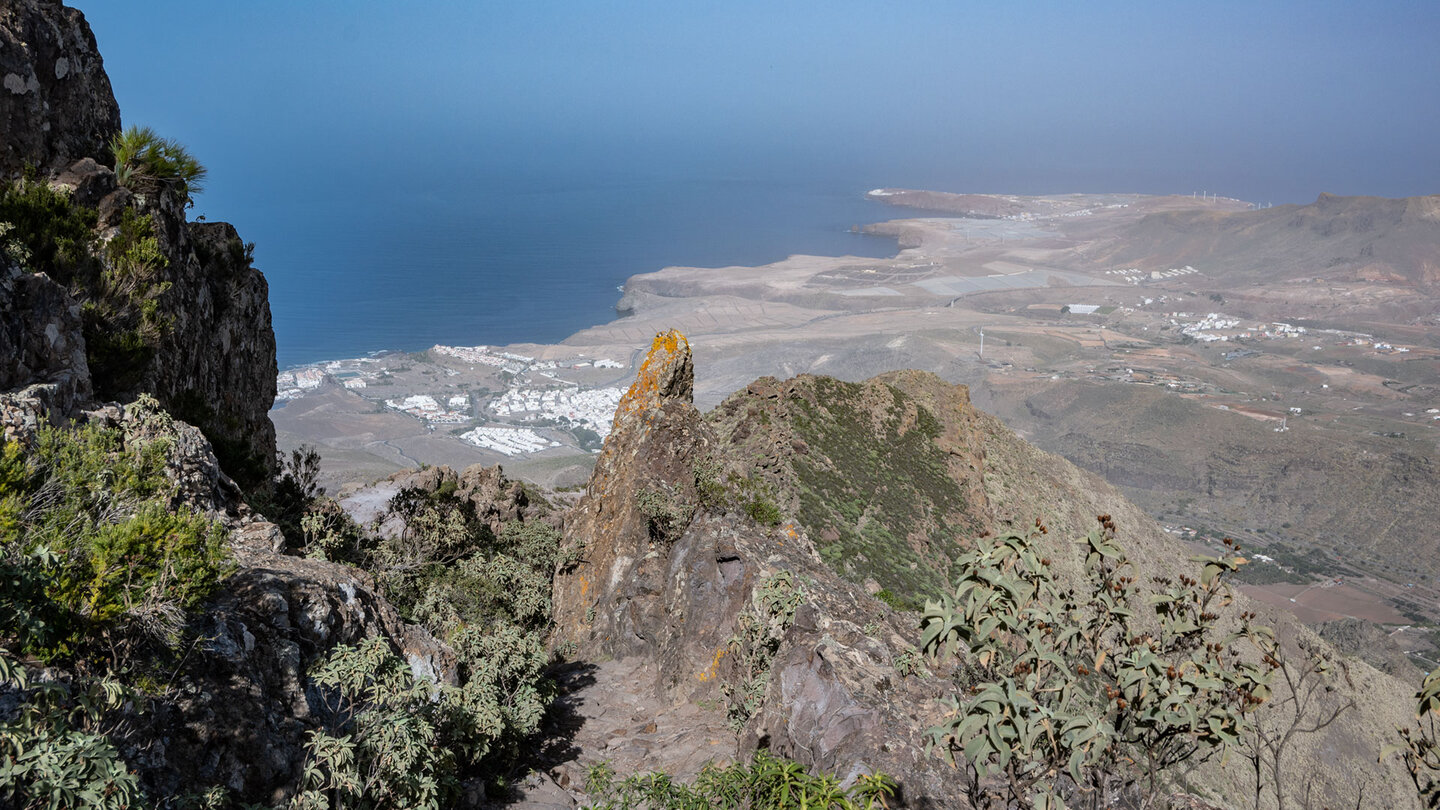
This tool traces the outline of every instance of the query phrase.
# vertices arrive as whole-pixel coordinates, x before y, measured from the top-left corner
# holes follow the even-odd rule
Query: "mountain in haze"
[[[1108,265],[1199,267],[1233,285],[1275,283],[1302,277],[1337,281],[1402,283],[1432,292],[1440,280],[1440,262],[1432,248],[1440,239],[1440,195],[1397,199],[1321,194],[1313,204],[1285,205],[1235,213],[1181,211],[1152,214],[1117,233],[1109,250],[1101,249],[1095,258]]]

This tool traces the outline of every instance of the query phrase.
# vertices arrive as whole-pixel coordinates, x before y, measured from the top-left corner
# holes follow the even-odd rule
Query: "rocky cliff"
[[[304,675],[311,663],[334,647],[376,636],[387,638],[414,670],[443,682],[456,678],[455,655],[424,630],[403,621],[367,574],[349,566],[288,556],[286,537],[245,503],[237,477],[249,488],[270,482],[275,463],[274,431],[267,415],[275,394],[275,349],[265,278],[251,264],[250,249],[229,224],[187,222],[184,199],[169,188],[138,193],[117,184],[107,144],[120,128],[120,115],[93,36],[81,13],[50,0],[20,0],[0,4],[0,202],[0,420],[7,449],[23,448],[21,461],[34,456],[41,427],[103,429],[118,437],[111,452],[158,454],[164,466],[163,502],[173,515],[197,515],[222,522],[232,573],[200,611],[166,620],[180,622],[187,646],[168,665],[167,679],[141,687],[108,719],[111,739],[152,798],[165,798],[217,786],[246,801],[273,803],[295,791],[306,735],[329,704]],[[0,567],[7,578],[25,570],[33,545],[9,522],[0,536]],[[55,497],[25,494],[23,479],[0,480],[0,501],[39,512]],[[60,656],[44,677],[69,682],[106,665]],[[24,634],[5,616],[0,641],[12,655]],[[499,493],[499,474],[474,476],[480,496]],[[18,692],[5,685],[4,721],[11,721]],[[118,333],[144,323],[143,340],[124,343]],[[118,255],[117,245],[143,253],[143,262]],[[86,552],[61,546],[61,557],[81,558]],[[136,506],[122,501],[112,523]],[[0,805],[12,798],[8,782],[0,790]]]
[[[5,133],[0,148],[0,175],[11,176],[30,166],[45,171],[58,171],[85,157],[109,157],[108,142],[120,129],[120,113],[94,37],[82,13],[53,0],[10,0],[0,7],[0,132]]]
[[[108,144],[120,127],[119,112],[92,34],[82,14],[58,3],[29,0],[0,8],[0,111],[5,133],[0,174],[9,181],[27,169],[38,170],[42,182],[66,198],[74,214],[52,210],[49,214],[93,227],[88,237],[49,233],[34,209],[64,207],[16,185],[1,215],[12,243],[26,245],[25,253],[7,263],[32,271],[42,270],[61,290],[40,291],[47,285],[38,279],[6,281],[17,293],[0,303],[0,321],[44,324],[39,335],[11,326],[7,356],[21,357],[6,378],[7,388],[24,387],[46,375],[59,385],[45,404],[67,411],[88,398],[128,401],[143,391],[206,431],[229,473],[249,488],[264,482],[274,470],[274,430],[267,415],[275,395],[275,349],[265,279],[251,264],[250,250],[231,225],[187,222],[184,197],[168,187],[137,193],[116,184]],[[85,242],[81,249],[56,249],[51,241]],[[38,307],[47,307],[56,314],[37,319]],[[88,363],[75,362],[82,346]],[[27,370],[41,375],[26,381]]]

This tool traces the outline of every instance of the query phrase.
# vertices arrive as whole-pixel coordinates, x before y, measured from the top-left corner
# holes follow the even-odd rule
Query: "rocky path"
[[[559,673],[562,691],[554,712],[555,720],[538,756],[537,770],[516,786],[519,797],[507,807],[540,810],[574,807],[582,803],[587,769],[594,764],[607,761],[618,776],[660,770],[681,781],[690,781],[709,761],[724,765],[737,757],[736,735],[728,728],[723,704],[674,704],[656,700],[654,664],[636,656],[628,659],[573,663]]]

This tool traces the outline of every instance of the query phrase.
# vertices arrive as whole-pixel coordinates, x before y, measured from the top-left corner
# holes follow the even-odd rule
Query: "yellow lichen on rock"
[[[622,421],[632,414],[652,408],[674,399],[690,402],[693,396],[693,367],[688,340],[678,330],[670,330],[656,335],[634,382],[621,399],[615,414],[613,428],[618,429]]]

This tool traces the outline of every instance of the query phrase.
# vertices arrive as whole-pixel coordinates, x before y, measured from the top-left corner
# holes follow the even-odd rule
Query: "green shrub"
[[[141,805],[144,798],[135,775],[128,768],[111,741],[100,729],[107,712],[120,706],[126,695],[114,680],[82,680],[70,685],[54,680],[32,681],[25,667],[0,650],[0,689],[19,698],[17,708],[0,722],[0,803],[13,808],[59,808],[82,807],[98,810],[123,810]]]
[[[81,290],[71,290],[82,302],[82,319],[87,345],[87,357],[97,390],[106,394],[127,392],[134,388],[149,365],[157,348],[173,326],[174,317],[161,314],[161,299],[171,288],[172,283],[159,277],[168,262],[160,250],[152,217],[127,207],[122,213],[120,225],[103,249],[105,260],[98,275]]]
[[[189,152],[184,146],[173,140],[160,137],[152,128],[131,126],[115,136],[109,144],[115,160],[115,175],[119,184],[139,193],[153,192],[163,188],[169,188],[179,193],[188,206],[191,202],[191,197],[203,191],[203,182],[208,172]]]
[[[333,808],[453,807],[463,774],[483,773],[487,762],[505,763],[522,753],[524,740],[535,733],[554,695],[554,685],[542,675],[549,659],[540,637],[506,624],[491,632],[474,626],[458,627],[449,639],[461,663],[460,687],[415,680],[406,661],[393,653],[383,638],[370,638],[357,647],[339,647],[311,672],[313,683],[329,691],[336,708],[327,727],[311,731],[300,791],[289,806],[309,810]]]
[[[782,514],[779,508],[773,502],[757,497],[747,502],[744,508],[747,515],[757,523],[763,526],[778,526],[782,520]]]
[[[372,637],[357,647],[339,647],[310,673],[314,683],[331,691],[337,706],[331,726],[310,732],[300,790],[289,805],[296,810],[391,808],[396,807],[437,809],[451,804],[459,789],[454,776],[453,752],[439,740],[438,728],[444,721],[441,702],[433,700],[434,684],[414,680],[405,661],[390,651],[387,640]]]
[[[348,706],[376,705],[374,712],[354,716],[395,723],[406,716],[405,736],[385,736],[379,728],[368,730],[361,721],[329,727],[314,737],[303,807],[450,806],[453,790],[462,776],[494,777],[509,771],[521,756],[556,692],[546,671],[550,659],[543,643],[551,622],[551,579],[560,546],[560,532],[545,523],[510,521],[497,533],[476,516],[474,504],[457,496],[454,486],[432,492],[408,488],[392,498],[389,516],[403,521],[405,529],[389,537],[365,537],[342,548],[347,561],[373,571],[384,595],[410,620],[421,624],[456,651],[459,685],[418,684],[398,678],[404,667],[379,641],[368,642],[358,650],[337,650],[315,676],[317,683],[337,689],[336,672],[351,673],[341,696]],[[397,774],[380,774],[367,781],[353,774],[375,771],[374,759],[394,756],[424,778],[420,781],[396,782]],[[423,745],[434,753],[420,760],[410,753],[385,753],[398,745],[405,751]],[[316,541],[313,550],[324,555],[335,551],[326,541]],[[421,705],[411,700],[412,689],[423,691],[429,701]],[[301,468],[293,487],[307,490]]]
[[[0,252],[20,266],[32,272],[43,272],[62,285],[70,285],[76,277],[83,279],[98,271],[91,252],[96,215],[94,210],[75,205],[66,193],[52,189],[47,183],[18,180],[0,184]]]
[[[837,778],[827,774],[814,774],[797,762],[773,756],[762,749],[756,751],[749,765],[738,763],[723,767],[707,764],[691,786],[678,782],[663,772],[639,774],[618,781],[608,763],[597,763],[588,769],[586,789],[592,801],[591,807],[601,810],[644,808],[651,810],[801,810],[867,810],[888,806],[885,800],[895,795],[896,783],[887,776],[879,773],[861,775],[849,789],[842,788]]]
[[[919,612],[923,606],[917,603],[912,599],[896,594],[888,589],[882,588],[875,594],[876,598],[888,605],[895,610],[905,612]]]
[[[694,515],[694,508],[684,503],[677,495],[662,484],[659,489],[641,488],[636,495],[636,508],[648,519],[648,528],[651,540],[658,542],[672,542],[678,539],[685,531]]]
[[[988,539],[958,560],[959,575],[954,594],[926,603],[921,649],[935,656],[965,651],[981,675],[976,685],[951,699],[949,719],[930,731],[932,744],[950,763],[968,762],[970,799],[975,807],[1060,806],[1063,798],[1082,798],[1096,808],[1113,806],[1117,801],[1153,800],[1167,770],[1210,748],[1236,745],[1252,725],[1248,713],[1269,697],[1270,668],[1249,663],[1235,652],[1235,643],[1245,639],[1270,662],[1274,642],[1268,630],[1248,624],[1253,614],[1243,614],[1235,631],[1222,632],[1216,611],[1230,600],[1225,578],[1246,561],[1239,557],[1196,558],[1203,566],[1199,578],[1159,579],[1148,619],[1136,608],[1135,582],[1107,515],[1082,543],[1087,580],[1079,591],[1056,585],[1050,563],[1034,546],[1044,527]]]
[[[210,595],[231,569],[222,526],[200,515],[168,506],[172,487],[164,473],[166,440],[130,441],[119,430],[91,425],[73,430],[42,429],[29,453],[15,443],[6,444],[0,459],[0,642],[50,662],[104,646],[113,666],[121,667],[135,645],[173,645],[186,615]]]
[[[752,591],[750,608],[737,616],[738,629],[728,642],[740,669],[739,684],[722,683],[722,692],[727,696],[729,725],[738,732],[763,703],[773,661],[786,631],[793,623],[796,612],[805,599],[804,587],[791,572],[782,570],[760,580]]]
[[[697,499],[700,506],[712,510],[722,510],[727,505],[730,495],[723,476],[723,465],[712,456],[707,455],[693,462],[692,473]]]

